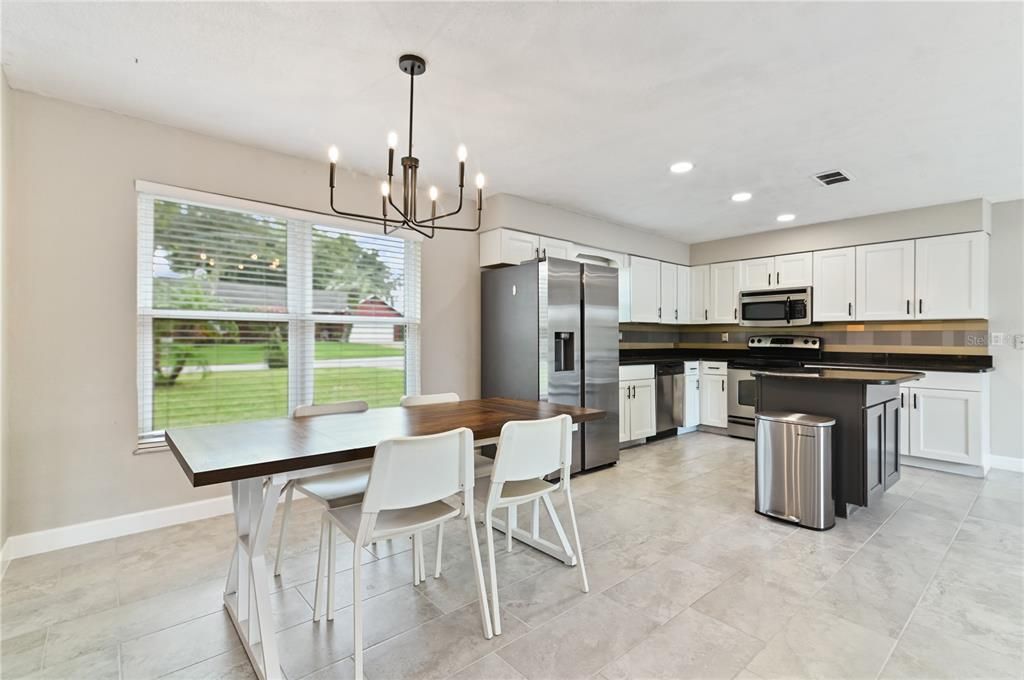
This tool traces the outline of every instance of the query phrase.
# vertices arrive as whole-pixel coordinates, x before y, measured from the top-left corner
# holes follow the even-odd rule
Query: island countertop
[[[834,368],[817,368],[813,369],[804,368],[800,369],[776,369],[752,370],[751,374],[756,377],[768,377],[795,380],[810,380],[885,385],[899,384],[924,378],[925,374],[918,372],[897,371],[853,370]]]

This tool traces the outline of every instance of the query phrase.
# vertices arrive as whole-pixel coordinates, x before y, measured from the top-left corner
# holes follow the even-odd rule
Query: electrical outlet
[[[1014,336],[1014,341],[1013,345],[1014,349],[1019,350],[1024,350],[1024,335],[1019,334]]]
[[[722,332],[721,335],[721,341],[724,342],[728,342],[729,340],[729,333],[727,332]]]

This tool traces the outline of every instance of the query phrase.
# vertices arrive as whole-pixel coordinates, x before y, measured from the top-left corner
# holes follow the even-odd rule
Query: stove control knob
[[[808,339],[804,339],[803,342],[805,345],[810,343],[810,340]]]

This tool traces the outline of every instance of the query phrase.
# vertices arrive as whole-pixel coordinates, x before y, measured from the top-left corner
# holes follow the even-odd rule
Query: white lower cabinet
[[[637,366],[620,366],[619,399],[619,442],[643,439],[656,434],[655,390],[654,365],[639,365]]]
[[[619,409],[619,443],[631,440],[630,439],[629,397],[631,388],[627,383],[620,382],[618,399]]]
[[[910,388],[910,412],[909,455],[954,463],[977,465],[982,464],[982,450],[981,393],[956,390]]]
[[[911,401],[910,388],[904,387],[900,389],[900,396],[899,437],[899,451],[900,455],[910,455],[910,411]]]
[[[715,427],[726,428],[728,424],[728,415],[727,366],[726,362],[706,362],[702,361],[700,365],[700,424]]]
[[[722,428],[727,427],[727,378],[723,376],[716,376],[702,375],[700,390],[700,424],[710,426]]]
[[[990,465],[989,458],[991,442],[988,427],[990,416],[989,377],[987,373],[956,373],[927,371],[923,379],[908,384],[901,389],[901,419],[900,446],[906,464],[978,476],[985,473]]]
[[[685,376],[684,391],[684,402],[683,427],[697,427],[700,423],[701,408],[700,393],[700,374],[691,374]]]

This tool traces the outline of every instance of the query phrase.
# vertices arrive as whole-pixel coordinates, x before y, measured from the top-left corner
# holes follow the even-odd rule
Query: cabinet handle
[[[542,258],[545,259],[546,259],[546,248],[542,249]]]
[[[675,320],[678,320],[678,309],[676,309],[674,313],[674,316]]]
[[[698,378],[696,381],[696,389],[699,390],[700,388],[700,382]]]
[[[632,391],[633,395],[633,398],[635,398],[635,393],[636,387],[634,384]]]
[[[912,400],[913,408],[916,410],[918,407],[918,402],[917,395],[915,392],[912,396]]]
[[[734,320],[738,318],[738,312],[736,307],[734,307]]]
[[[704,315],[706,322],[708,319],[708,311],[709,310],[705,309]]]
[[[779,285],[780,281],[780,276],[778,272],[776,272],[776,285]]]
[[[658,318],[661,319],[662,317],[662,309],[660,306],[658,309]]]
[[[848,316],[852,317],[852,302],[848,302]]]
[[[904,398],[905,396],[902,392],[900,395],[900,407],[901,409],[905,407],[905,402]]]
[[[910,307],[911,302],[908,298],[906,301],[906,313],[908,316],[911,312]]]
[[[724,392],[725,392],[725,383],[724,379],[721,383],[721,391]]]
[[[923,313],[923,299],[919,299],[919,303],[918,307],[919,307],[918,311],[919,313]]]
[[[768,276],[768,286],[771,286],[771,273],[769,273]]]

